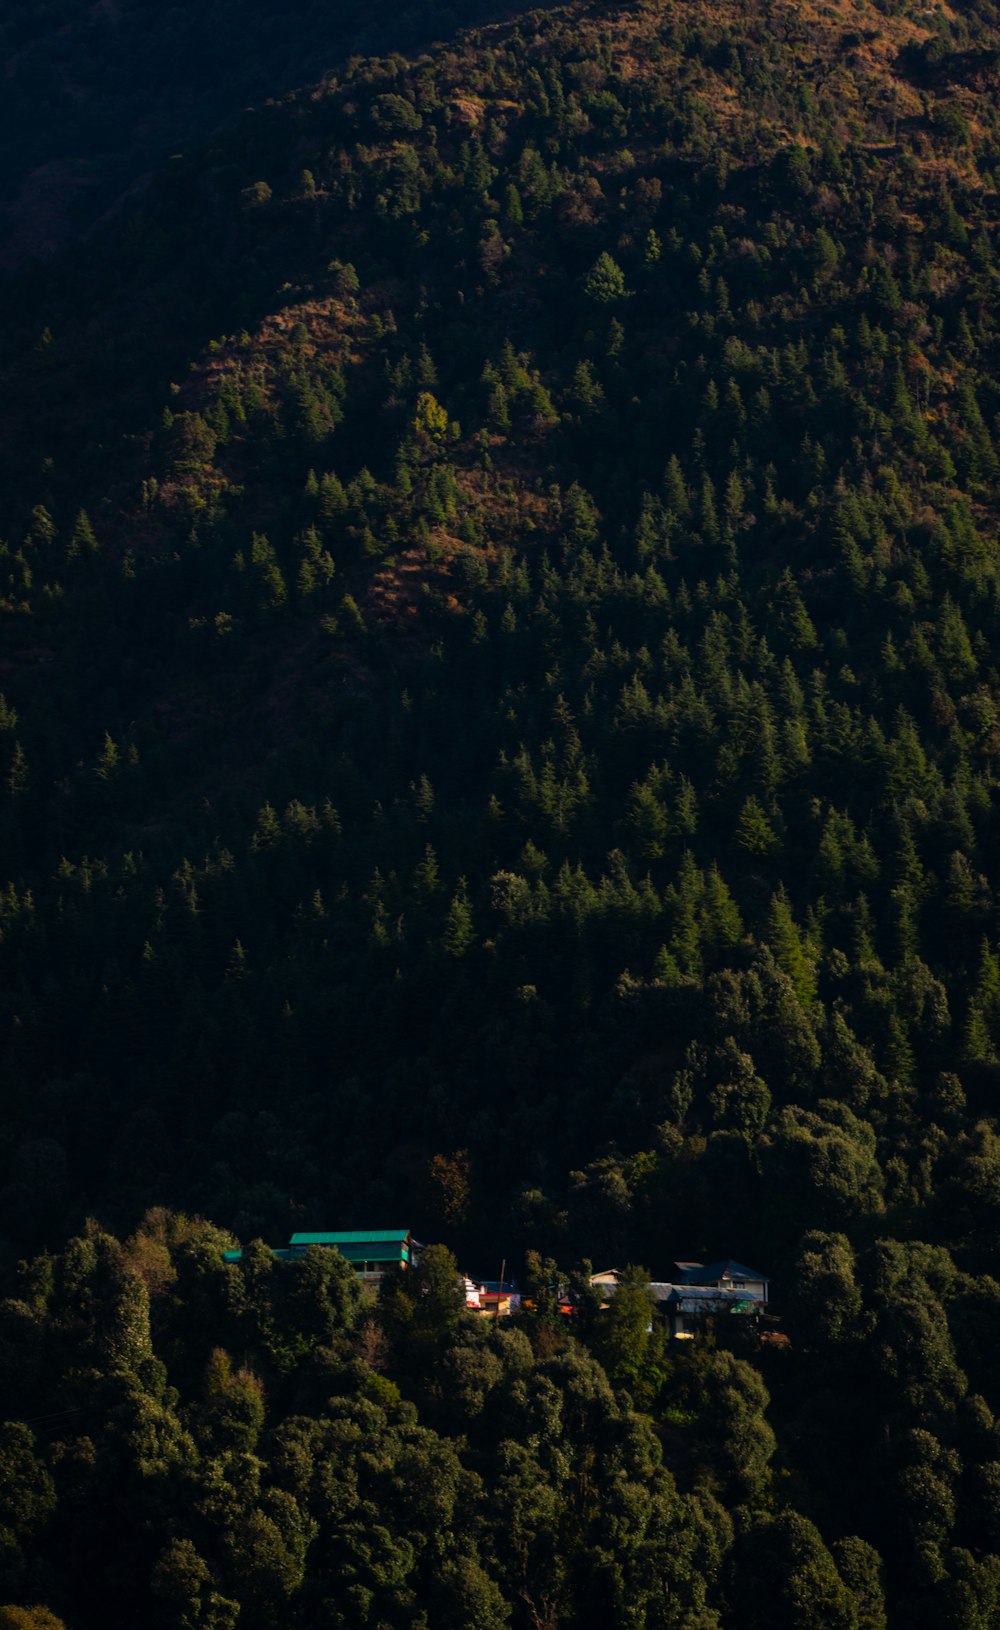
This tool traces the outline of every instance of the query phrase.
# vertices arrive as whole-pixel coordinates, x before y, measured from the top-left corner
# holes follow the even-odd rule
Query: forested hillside
[[[485,27],[432,50],[356,61],[166,167],[136,204],[46,271],[8,281],[1,363],[0,1025],[5,1437],[5,1601],[45,1605],[69,1626],[635,1627],[639,1630],[986,1630],[1000,1615],[1000,944],[997,783],[1000,766],[1000,25],[993,6],[574,5]],[[259,1244],[228,1264],[223,1248],[301,1229],[402,1224],[485,1273],[528,1258],[534,1311],[507,1330],[466,1318],[441,1253],[372,1312],[332,1252],[281,1265]],[[641,1280],[682,1258],[735,1255],[768,1271],[789,1347],[742,1351],[650,1335]],[[550,1297],[586,1263],[644,1266],[607,1313],[560,1317]],[[122,1511],[123,1543],[94,1577],[95,1521]]]
[[[417,5],[354,0],[281,0],[174,0],[168,6],[130,0],[7,0],[0,18],[0,266],[16,266],[61,248],[141,189],[168,156],[202,140],[250,106],[283,95],[362,52],[409,51],[452,34],[459,25],[507,14],[509,7],[486,0],[421,0]]]

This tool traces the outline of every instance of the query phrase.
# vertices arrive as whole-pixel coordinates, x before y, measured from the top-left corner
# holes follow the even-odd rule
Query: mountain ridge
[[[170,1630],[332,1626],[633,1630],[980,1630],[998,1601],[996,1253],[1000,1159],[1000,886],[995,865],[1000,764],[1000,377],[996,14],[989,8],[714,6],[570,6],[472,32],[431,51],[359,60],[170,164],[133,207],[38,274],[13,280],[0,374],[5,517],[0,566],[0,1068],[8,1088],[0,1121],[1,1363],[16,1413],[0,1444],[25,1495],[11,1516],[10,1601],[47,1603],[73,1625],[134,1622],[136,1606]],[[787,1342],[760,1346],[727,1320],[679,1344],[652,1320],[645,1286],[674,1259],[732,1255],[767,1272]],[[436,1243],[423,1272],[367,1308],[334,1252],[278,1264],[261,1240],[388,1220]],[[463,1265],[523,1262],[530,1306],[511,1328],[468,1323],[448,1247]],[[129,1538],[102,1601],[81,1508],[118,1498]],[[623,1269],[613,1305],[597,1306],[587,1263]],[[88,1428],[33,1426],[79,1408]]]

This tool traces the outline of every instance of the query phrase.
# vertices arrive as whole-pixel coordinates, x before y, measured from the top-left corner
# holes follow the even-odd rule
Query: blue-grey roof
[[[694,1311],[699,1308],[749,1306],[760,1306],[756,1298],[740,1288],[719,1289],[712,1285],[700,1286],[662,1282],[651,1282],[647,1287],[649,1294],[655,1302],[686,1310]]]
[[[739,1262],[729,1259],[705,1265],[678,1265],[680,1282],[687,1285],[713,1285],[724,1279],[737,1280],[755,1280],[768,1283],[768,1276]]]
[[[670,1292],[665,1299],[671,1303],[678,1303],[684,1306],[695,1306],[723,1304],[728,1305],[744,1304],[752,1300],[741,1290],[721,1290],[711,1286],[682,1285],[670,1287]]]

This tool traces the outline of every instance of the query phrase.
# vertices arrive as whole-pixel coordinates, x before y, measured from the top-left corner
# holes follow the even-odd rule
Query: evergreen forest
[[[989,0],[575,0],[543,9],[277,5],[13,4],[5,9],[0,311],[0,1630],[998,1630],[1000,1584],[1000,9]],[[734,1258],[769,1274],[777,1340],[722,1317],[691,1342],[671,1341],[646,1292],[681,1260]],[[293,1231],[403,1226],[429,1247],[372,1299],[336,1250],[275,1258]],[[459,1271],[495,1279],[504,1262],[526,1298],[513,1319],[467,1312]],[[77,179],[39,235],[17,198],[71,154]],[[590,1270],[615,1266],[623,1280],[602,1306]]]

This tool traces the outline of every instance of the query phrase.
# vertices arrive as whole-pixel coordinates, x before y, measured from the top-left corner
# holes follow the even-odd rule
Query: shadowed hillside
[[[427,0],[408,6],[320,0],[216,0],[160,6],[137,0],[8,0],[0,25],[3,94],[0,98],[0,266],[14,266],[51,252],[91,228],[101,215],[140,191],[168,155],[196,144],[251,105],[258,105],[311,81],[353,55],[392,51],[410,52],[463,26],[507,12],[482,0],[456,5]]]
[[[10,282],[0,372],[3,522],[0,676],[0,1212],[8,1293],[0,1354],[15,1416],[9,1600],[47,1603],[74,1628],[156,1614],[167,1626],[300,1624],[669,1630],[980,1630],[1000,1601],[996,1317],[1000,1202],[1000,939],[997,808],[1000,761],[1000,249],[997,19],[990,8],[693,4],[557,8],[338,68],[170,163],[86,245]],[[332,1251],[289,1262],[270,1254],[295,1231],[403,1225],[483,1274],[525,1259],[530,1308],[507,1330],[463,1313],[446,1252],[370,1310]],[[769,1273],[785,1341],[755,1346],[737,1322],[681,1344],[651,1315],[646,1283],[731,1255]],[[103,1599],[87,1572],[89,1510],[127,1491],[130,1541]],[[586,1263],[628,1271],[602,1310]]]

